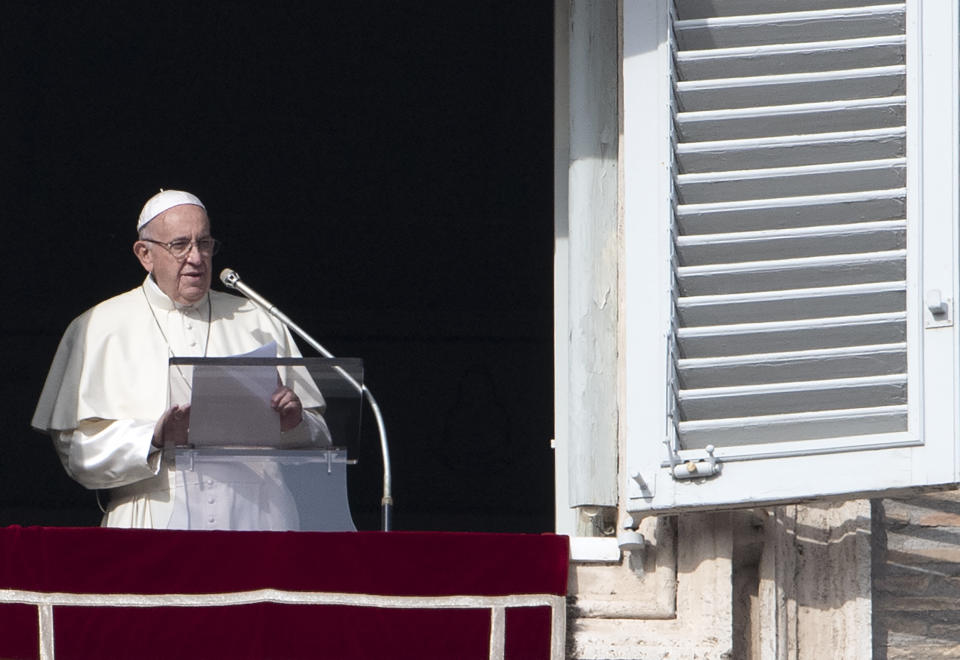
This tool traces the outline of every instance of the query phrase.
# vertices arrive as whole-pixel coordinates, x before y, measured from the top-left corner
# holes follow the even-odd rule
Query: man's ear
[[[133,245],[133,251],[143,267],[148,273],[152,273],[153,263],[152,254],[149,247],[145,241],[138,240]]]

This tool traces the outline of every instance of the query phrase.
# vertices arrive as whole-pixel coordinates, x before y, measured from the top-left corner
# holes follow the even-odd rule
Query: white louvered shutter
[[[627,484],[631,510],[669,510],[866,492],[956,482],[956,334],[952,316],[956,280],[957,116],[956,3],[878,3],[865,0],[628,0],[624,5],[624,182]]]

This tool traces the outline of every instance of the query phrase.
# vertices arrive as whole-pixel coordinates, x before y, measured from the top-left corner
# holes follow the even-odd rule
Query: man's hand
[[[289,387],[283,386],[279,386],[271,398],[271,404],[273,408],[279,414],[281,422],[281,431],[285,432],[294,428],[300,424],[302,420],[302,405],[298,397]]]
[[[181,445],[186,445],[189,425],[190,409],[189,404],[184,406],[173,406],[163,413],[155,427],[152,443],[158,447],[162,447],[166,444]]]

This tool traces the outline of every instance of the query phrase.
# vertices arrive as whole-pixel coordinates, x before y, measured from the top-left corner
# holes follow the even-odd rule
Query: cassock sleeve
[[[159,471],[161,452],[152,443],[155,422],[132,420],[83,420],[76,429],[65,431],[51,431],[58,455],[67,473],[79,483],[89,489],[112,488],[127,485],[156,475]]]
[[[326,447],[332,445],[332,440],[330,432],[324,418],[320,413],[313,410],[304,409],[302,415],[302,422],[292,429],[281,434],[281,447],[289,448],[300,447]]]

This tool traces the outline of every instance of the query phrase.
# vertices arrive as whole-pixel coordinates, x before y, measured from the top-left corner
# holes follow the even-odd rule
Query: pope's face
[[[143,266],[153,277],[159,288],[173,301],[182,304],[191,305],[201,300],[209,290],[212,270],[212,255],[203,253],[192,243],[187,255],[180,259],[176,258],[162,245],[138,239],[134,246],[134,251]],[[210,237],[210,225],[205,209],[195,205],[185,204],[173,207],[150,221],[144,228],[143,237],[165,244],[180,239],[192,241]]]

